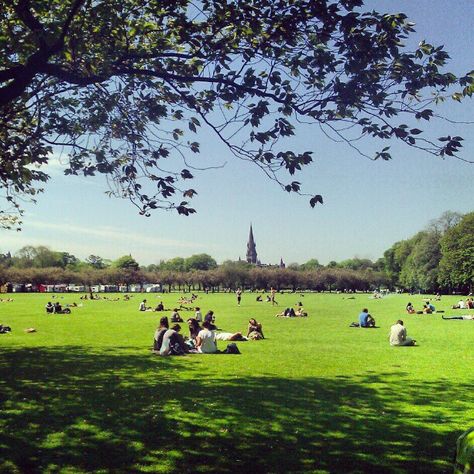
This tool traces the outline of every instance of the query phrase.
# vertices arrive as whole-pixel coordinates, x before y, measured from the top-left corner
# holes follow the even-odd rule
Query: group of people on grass
[[[395,324],[391,326],[389,336],[389,341],[391,346],[411,346],[416,345],[416,341],[413,339],[407,336],[407,331],[402,320],[398,319]],[[363,308],[358,318],[358,322],[351,323],[350,327],[371,328],[376,328],[376,322],[374,318],[370,315],[367,308]]]
[[[153,349],[153,353],[163,356],[174,355],[183,355],[187,353],[193,353],[210,354],[218,352],[217,345],[217,340],[230,341],[245,341],[251,339],[256,340],[264,338],[262,325],[253,318],[249,320],[246,337],[240,332],[233,333],[227,332],[216,332],[215,320],[212,311],[209,311],[201,324],[196,318],[190,318],[187,320],[189,332],[189,337],[184,337],[180,334],[181,326],[177,324],[170,325],[167,317],[161,317],[159,325],[154,334]]]
[[[274,315],[277,317],[307,317],[308,313],[304,310],[302,302],[301,301],[296,304],[296,309],[292,307],[288,307],[283,311]]]
[[[416,310],[411,302],[408,303],[406,307],[406,312],[409,314],[431,314],[436,312],[436,309],[434,305],[428,301],[427,300],[423,306],[422,310]]]
[[[45,309],[47,314],[67,314],[71,313],[71,311],[68,307],[64,308],[63,308],[61,304],[58,301],[53,304],[49,302],[45,305]],[[74,303],[73,305],[77,306],[78,305]]]
[[[474,309],[474,303],[473,299],[469,297],[469,298],[464,301],[463,299],[460,299],[457,304],[453,305],[452,308],[453,309]]]

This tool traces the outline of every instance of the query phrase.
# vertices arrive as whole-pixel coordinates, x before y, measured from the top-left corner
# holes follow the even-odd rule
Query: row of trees
[[[409,239],[397,242],[384,253],[383,261],[385,272],[391,285],[413,290],[420,290],[426,292],[433,292],[439,289],[447,291],[460,291],[467,292],[472,291],[474,284],[474,212],[463,216],[457,213],[447,212],[439,219],[433,222],[425,229]]]
[[[235,288],[239,286],[253,288],[305,288],[317,290],[370,290],[381,287],[400,288],[416,291],[430,292],[443,291],[471,291],[474,284],[474,212],[463,216],[457,213],[448,212],[411,238],[397,242],[385,252],[383,257],[374,262],[368,259],[353,258],[339,262],[331,261],[325,267],[314,258],[303,264],[291,264],[285,269],[273,267],[255,267],[245,262],[226,261],[219,265],[209,254],[199,254],[186,258],[178,257],[142,268],[131,255],[125,255],[112,262],[92,254],[83,261],[68,253],[53,251],[46,247],[24,247],[13,256],[9,253],[0,255],[0,282],[22,282],[50,284],[72,282],[87,285],[100,283],[109,284],[159,282],[178,289]]]
[[[319,291],[345,290],[360,291],[368,291],[386,284],[386,279],[383,274],[370,271],[357,272],[352,270],[333,268],[326,268],[316,271],[298,271],[289,269],[249,267],[243,264],[229,262],[215,269],[206,271],[202,270],[179,272],[165,270],[151,272],[144,269],[130,270],[111,267],[99,270],[90,268],[75,272],[66,269],[54,268],[38,268],[20,269],[13,267],[0,269],[0,281],[31,283],[35,285],[44,284],[58,284],[69,282],[87,286],[99,284],[111,284],[120,285],[141,284],[153,282],[160,282],[166,291],[183,290],[191,291],[208,289],[212,291],[239,287],[260,289],[272,287],[279,289],[309,289]]]

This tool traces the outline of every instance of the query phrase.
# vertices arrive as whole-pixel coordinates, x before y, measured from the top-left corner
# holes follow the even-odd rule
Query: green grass
[[[263,323],[266,340],[237,343],[243,355],[194,355],[166,358],[151,355],[149,350],[160,313],[139,313],[140,294],[128,301],[87,301],[70,315],[46,315],[43,309],[49,295],[13,295],[12,303],[0,303],[0,322],[12,326],[11,335],[0,335],[0,472],[52,473],[191,472],[450,472],[456,437],[474,423],[472,366],[474,360],[471,349],[474,336],[474,321],[443,321],[440,315],[405,315],[404,308],[409,299],[419,308],[423,298],[390,295],[381,300],[371,300],[367,294],[348,299],[340,295],[278,295],[279,307],[255,302],[255,295],[244,293],[241,307],[237,307],[234,295],[199,295],[198,303],[204,311],[214,309],[219,327],[229,331],[245,331],[248,318],[253,316]],[[411,336],[418,340],[419,347],[395,348],[388,346],[389,326],[401,316]],[[367,305],[381,329],[365,330],[347,327]],[[279,319],[274,313],[302,299],[310,318]],[[445,296],[436,309],[448,310],[458,298]],[[179,295],[162,295],[166,307],[173,307]],[[77,295],[66,295],[61,303],[80,301]],[[158,295],[146,295],[150,304],[158,302]],[[36,327],[37,333],[24,333],[26,327]]]

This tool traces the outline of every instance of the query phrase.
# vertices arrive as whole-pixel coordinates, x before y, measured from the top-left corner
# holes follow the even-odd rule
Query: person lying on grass
[[[216,340],[229,341],[248,341],[247,337],[244,337],[241,332],[232,333],[228,332],[216,332],[215,335]]]
[[[474,320],[474,315],[460,315],[462,316],[458,316],[446,317],[442,316],[443,319],[448,320]]]
[[[389,336],[390,346],[411,346],[416,345],[416,340],[407,337],[407,333],[406,329],[402,320],[397,320],[397,322],[391,327]]]

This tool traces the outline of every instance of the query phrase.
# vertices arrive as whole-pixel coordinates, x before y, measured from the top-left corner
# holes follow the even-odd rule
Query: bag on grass
[[[224,353],[229,354],[241,354],[238,348],[238,347],[235,343],[232,343],[228,344],[226,349],[224,352]]]

